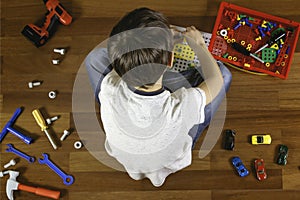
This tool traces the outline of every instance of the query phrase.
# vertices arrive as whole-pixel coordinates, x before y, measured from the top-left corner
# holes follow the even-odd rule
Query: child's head
[[[173,43],[172,36],[167,19],[160,13],[146,8],[141,8],[132,11],[125,16],[116,24],[111,33],[108,45],[108,52],[112,62],[112,66],[121,78],[130,85],[139,87],[154,84],[163,74],[172,57],[172,53],[171,52]]]

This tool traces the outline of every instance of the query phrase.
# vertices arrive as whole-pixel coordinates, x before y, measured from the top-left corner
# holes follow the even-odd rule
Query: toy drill
[[[46,19],[44,23],[43,27],[39,27],[33,24],[30,24],[26,25],[22,31],[22,34],[35,44],[38,48],[39,47],[45,44],[48,39],[53,35],[56,30],[56,26],[58,21],[64,25],[68,25],[72,22],[72,18],[64,8],[59,2],[58,0],[43,0],[45,4],[48,11],[46,14]]]

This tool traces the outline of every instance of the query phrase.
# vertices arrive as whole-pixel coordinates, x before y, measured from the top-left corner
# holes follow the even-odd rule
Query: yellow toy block
[[[187,43],[185,41],[185,44],[183,44],[179,43],[175,45],[173,50],[174,52],[174,57],[176,58],[183,59],[189,61],[193,61],[195,56],[195,53]]]

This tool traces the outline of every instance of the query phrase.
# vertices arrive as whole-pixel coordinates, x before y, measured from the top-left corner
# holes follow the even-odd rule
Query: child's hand
[[[184,35],[189,37],[193,39],[198,45],[202,45],[204,44],[205,46],[205,42],[200,31],[198,30],[193,26],[185,28],[188,30],[182,34],[184,34]]]
[[[175,32],[179,32],[182,33],[187,31],[185,27],[178,26],[174,25],[170,25],[170,29]]]
[[[173,39],[178,40],[176,39],[182,40],[183,38],[183,32],[186,32],[186,28],[184,27],[182,27],[174,25],[170,25],[170,29],[172,33],[173,37]]]

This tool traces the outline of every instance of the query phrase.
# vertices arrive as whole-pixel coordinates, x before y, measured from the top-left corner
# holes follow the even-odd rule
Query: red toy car
[[[256,173],[258,180],[260,180],[261,181],[266,179],[267,177],[267,173],[266,175],[264,160],[262,159],[256,159],[255,162],[255,167]]]

